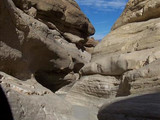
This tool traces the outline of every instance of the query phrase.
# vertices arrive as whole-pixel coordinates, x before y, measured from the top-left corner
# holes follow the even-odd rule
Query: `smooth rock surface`
[[[158,91],[157,93],[145,94],[144,95],[132,96],[122,98],[118,98],[113,100],[113,99],[108,100],[105,104],[106,105],[103,105],[99,111],[98,116],[99,120],[159,120],[160,118],[160,94]]]

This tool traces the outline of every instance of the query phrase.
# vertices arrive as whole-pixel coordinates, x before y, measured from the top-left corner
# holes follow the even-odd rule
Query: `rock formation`
[[[94,34],[94,28],[86,16],[81,11],[75,0],[0,0],[0,72],[0,84],[6,96],[2,100],[10,105],[7,109],[15,120],[98,120],[160,120],[160,30],[160,0],[129,0],[124,11],[112,28],[111,32],[97,45],[93,38],[88,37]]]
[[[54,92],[62,87],[79,79],[79,71],[86,63],[90,62],[91,57],[90,53],[86,52],[84,45],[87,41],[89,36],[94,34],[95,31],[94,28],[88,19],[81,11],[77,3],[73,0],[1,0],[0,3],[0,60],[1,82],[1,86],[5,93],[11,106],[12,113],[15,120],[62,120],[75,120],[77,117],[73,117],[70,104],[53,93]]]
[[[54,88],[53,91],[66,84],[70,83],[72,79],[66,80],[62,80],[66,75],[72,72],[78,72],[81,67],[86,63],[89,62],[91,57],[90,54],[85,51],[82,45],[87,41],[87,36],[94,34],[94,28],[84,14],[80,10],[77,4],[73,1],[59,0],[55,1],[51,0],[47,1],[41,0],[42,1],[32,0],[16,1],[8,0],[2,0],[0,3],[1,4],[0,9],[0,31],[1,35],[0,42],[1,46],[0,57],[1,55],[0,64],[0,70],[22,80],[26,80],[30,78],[33,73],[39,81],[43,83],[45,79],[49,81],[52,79],[52,81],[55,80],[54,84],[45,85]],[[44,78],[47,73],[51,77]]]
[[[86,51],[90,52],[88,53],[93,53],[94,48],[99,42],[99,41],[94,39],[94,37],[92,37],[88,38],[88,41],[84,44]]]
[[[75,83],[75,84],[68,93],[67,96],[68,101],[72,101],[74,104],[87,105],[98,107],[101,106],[106,100],[106,104],[101,108],[98,114],[99,120],[126,120],[130,119],[137,120],[158,120],[160,115],[159,99],[160,85],[160,63],[159,65],[160,57],[160,16],[159,12],[160,8],[160,0],[130,0],[127,5],[124,11],[120,17],[114,25],[111,32],[95,47],[92,56],[91,62],[85,65],[80,71],[82,75],[81,80]],[[146,108],[153,109],[150,111],[145,111]],[[157,112],[152,112],[152,110],[155,111]],[[128,96],[130,97],[123,97]]]

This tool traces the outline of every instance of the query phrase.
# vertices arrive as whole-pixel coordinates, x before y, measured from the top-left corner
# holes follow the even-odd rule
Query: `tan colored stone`
[[[112,30],[116,29],[117,28],[128,23],[138,22],[143,21],[147,21],[147,20],[160,17],[160,13],[159,15],[160,9],[160,0],[129,0],[129,2],[127,4],[125,9],[120,17],[116,22],[112,28]]]
[[[138,94],[142,93],[159,92],[160,90],[160,61],[159,59],[139,69],[127,72],[124,74],[123,79],[121,83],[119,93],[117,94],[121,95]]]
[[[106,99],[107,98],[115,97],[116,96],[119,85],[119,82],[115,77],[107,76],[98,75],[94,74],[96,75],[84,76],[74,84],[72,88],[69,91],[67,95],[66,100],[72,103],[73,104],[85,106],[86,105],[90,106],[91,105],[98,107],[100,105],[101,105],[102,100]]]
[[[136,51],[129,53],[119,54],[115,54],[115,53],[104,56],[100,58],[92,59],[92,62],[89,63],[84,66],[80,71],[83,75],[99,74],[106,75],[122,75],[124,72],[135,69],[138,69],[148,64],[149,64],[159,58],[160,58],[160,48],[158,47],[159,48],[145,49],[147,50]]]
[[[127,24],[111,32],[105,37],[103,39],[96,47],[95,46],[93,58],[95,58],[97,54],[97,56],[105,56],[106,54],[119,53],[124,53],[129,52],[138,51],[146,49],[150,49],[152,48],[159,47],[160,42],[159,41],[160,23],[159,24],[160,18],[155,18],[157,19],[153,19],[146,21],[133,23]]]

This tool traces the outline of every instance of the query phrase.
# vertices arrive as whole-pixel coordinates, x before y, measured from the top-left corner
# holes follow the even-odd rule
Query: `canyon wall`
[[[159,99],[160,85],[160,0],[130,0],[127,4],[125,9],[120,17],[116,22],[112,28],[111,32],[105,37],[102,40],[94,49],[92,56],[91,62],[85,65],[80,71],[82,75],[81,79],[72,87],[67,96],[68,100],[76,104],[83,105],[90,105],[99,107],[103,105],[98,114],[99,120],[138,120],[156,120],[160,119],[160,108],[159,104],[160,98]],[[107,103],[104,105],[102,104]]]

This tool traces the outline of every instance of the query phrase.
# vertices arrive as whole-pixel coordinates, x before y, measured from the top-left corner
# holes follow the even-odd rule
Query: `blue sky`
[[[95,39],[99,40],[101,39],[108,34],[115,21],[116,21],[121,14],[128,0],[76,0],[79,5],[81,9],[86,15],[90,20],[94,27],[95,27],[96,31],[95,36],[94,34]]]

